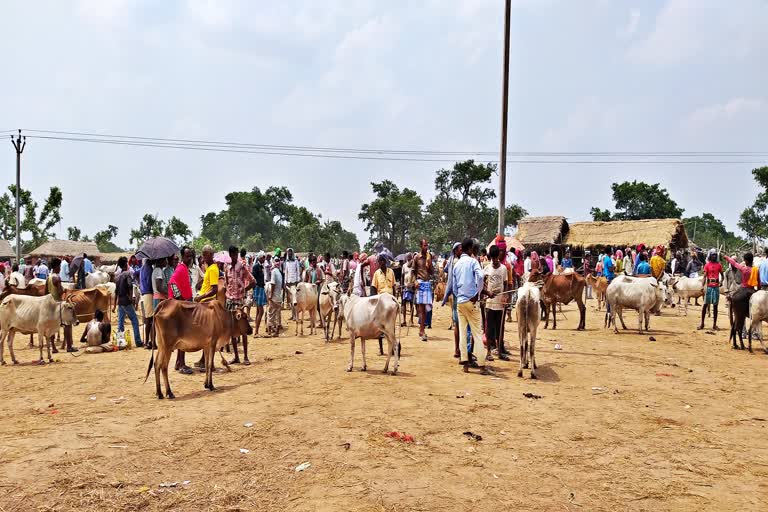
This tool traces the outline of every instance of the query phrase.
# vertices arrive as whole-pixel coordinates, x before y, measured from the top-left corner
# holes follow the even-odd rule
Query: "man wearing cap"
[[[297,301],[296,296],[296,288],[301,279],[301,265],[296,257],[292,248],[288,248],[286,254],[286,259],[284,265],[285,289],[291,312],[291,316],[290,320],[296,320],[295,306]]]

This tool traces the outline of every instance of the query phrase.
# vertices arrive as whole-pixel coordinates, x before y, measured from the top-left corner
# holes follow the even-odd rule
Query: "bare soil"
[[[487,510],[768,510],[768,355],[730,350],[726,332],[697,331],[697,312],[683,318],[670,308],[651,320],[652,340],[631,330],[618,335],[603,328],[602,316],[589,301],[586,332],[575,332],[578,315],[573,307],[565,307],[556,331],[540,329],[537,347],[540,380],[517,378],[518,362],[492,362],[493,376],[462,373],[454,358],[448,311],[438,307],[428,343],[417,340],[417,329],[403,330],[403,355],[398,376],[383,375],[375,341],[367,343],[368,372],[346,372],[350,344],[345,340],[327,344],[318,336],[293,337],[293,322],[284,338],[251,340],[251,366],[215,374],[216,393],[203,390],[203,374],[170,376],[177,400],[157,400],[152,376],[143,384],[150,352],[141,349],[105,354],[59,355],[55,364],[0,367],[0,511],[55,510],[285,510],[314,511]],[[17,337],[17,355],[23,363],[37,358],[37,349],[26,348],[26,337]],[[392,430],[412,435],[416,443],[406,443],[384,435]],[[507,324],[508,344],[515,353],[516,323]],[[305,472],[294,471],[304,461],[312,464]],[[721,304],[721,327],[727,327],[727,317]],[[628,326],[636,325],[636,315],[628,313]],[[464,432],[481,435],[482,441],[470,439]],[[165,482],[179,482],[176,487],[159,487]],[[355,367],[361,366],[359,344]]]

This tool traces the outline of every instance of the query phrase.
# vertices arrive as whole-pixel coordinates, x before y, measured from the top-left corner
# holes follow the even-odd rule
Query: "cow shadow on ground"
[[[181,396],[177,396],[173,401],[177,402],[181,402],[190,400],[197,399],[207,396],[216,395],[220,393],[230,391],[238,388],[244,384],[249,384],[247,383],[240,383],[238,384],[224,385],[220,386],[216,386],[215,391],[212,392],[206,389],[195,391],[191,393],[185,394]]]

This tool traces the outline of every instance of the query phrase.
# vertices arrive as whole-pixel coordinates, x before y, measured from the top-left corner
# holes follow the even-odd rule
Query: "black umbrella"
[[[137,258],[146,258],[151,260],[155,260],[170,257],[178,253],[180,249],[172,240],[164,237],[155,237],[145,241],[136,253]]]
[[[403,262],[407,261],[407,257],[408,253],[404,253],[399,255],[395,258],[396,261]]]

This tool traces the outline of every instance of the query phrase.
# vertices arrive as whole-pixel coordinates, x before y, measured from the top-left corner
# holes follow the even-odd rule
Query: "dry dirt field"
[[[602,328],[602,317],[589,301],[586,333],[574,331],[579,316],[573,307],[566,307],[557,331],[540,331],[537,348],[541,380],[518,379],[516,362],[493,362],[494,376],[464,375],[455,362],[447,309],[437,309],[429,343],[419,342],[414,328],[404,340],[399,376],[382,375],[383,360],[368,343],[368,372],[345,372],[350,350],[345,340],[326,344],[317,336],[254,340],[251,351],[252,366],[215,374],[216,393],[203,390],[203,375],[170,374],[177,400],[157,400],[152,380],[143,384],[150,352],[143,350],[75,357],[60,353],[54,365],[0,367],[0,511],[57,510],[298,510],[302,511],[509,510],[768,510],[768,355],[730,350],[726,333],[697,332],[695,312],[686,318],[669,309],[650,323],[656,342],[631,331],[617,336]],[[27,363],[37,356],[17,337],[19,360]],[[384,436],[391,430],[413,435],[413,445]],[[515,341],[516,323],[507,324],[508,338]],[[479,442],[462,434],[468,430],[483,437]],[[305,472],[294,471],[304,461],[312,464]],[[165,482],[179,482],[174,488],[160,487]],[[523,393],[541,395],[540,399],[524,398]],[[630,311],[628,324],[635,325],[636,316]]]

